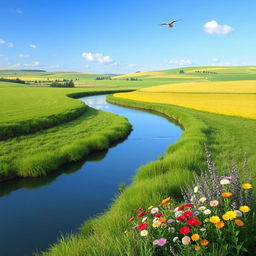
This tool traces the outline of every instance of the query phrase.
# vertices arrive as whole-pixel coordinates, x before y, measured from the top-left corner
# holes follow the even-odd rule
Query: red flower
[[[155,216],[155,218],[158,218],[162,216],[163,214],[160,212],[159,214],[158,212]]]
[[[142,208],[139,208],[135,211],[138,212],[142,211]]]
[[[183,221],[187,218],[184,216],[180,216],[175,219],[179,221]]]
[[[145,215],[146,211],[144,210],[140,212],[137,216],[139,218]]]
[[[178,207],[178,211],[182,211],[185,207],[185,205],[182,205]]]
[[[188,208],[194,207],[193,206],[193,204],[191,203],[189,203],[184,206]]]
[[[180,233],[185,235],[191,232],[191,231],[190,227],[186,226],[184,226],[180,228]]]
[[[134,217],[131,217],[129,220],[130,222],[134,220]]]
[[[191,217],[193,214],[193,212],[191,211],[185,211],[183,214],[183,216],[187,218],[187,217]]]
[[[147,224],[145,223],[141,223],[138,227],[139,230],[141,231],[146,229],[147,228]]]
[[[196,218],[191,218],[187,220],[187,224],[191,226],[200,226],[201,224],[201,222]]]

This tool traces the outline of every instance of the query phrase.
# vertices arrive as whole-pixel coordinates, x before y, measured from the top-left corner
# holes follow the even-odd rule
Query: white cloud
[[[96,53],[94,54],[90,52],[85,52],[80,55],[87,61],[92,62],[94,62],[100,64],[108,64],[117,65],[117,63],[113,60],[112,59],[110,56],[105,56],[101,53]]]
[[[216,63],[220,61],[218,58],[212,58],[212,62]]]
[[[183,59],[179,60],[172,60],[168,62],[170,64],[174,66],[181,66],[179,67],[184,66],[189,66],[193,64],[192,60],[186,59]]]
[[[24,67],[36,67],[40,65],[40,62],[38,61],[34,61],[34,62],[26,64],[23,64]]]
[[[23,11],[19,9],[17,9],[16,12],[21,15],[22,13],[23,15]]]
[[[8,49],[9,48],[13,48],[14,47],[14,43],[10,42],[8,43],[7,44]]]
[[[29,47],[34,49],[38,47],[37,45],[33,44],[29,44]]]
[[[129,65],[127,66],[132,68],[133,67],[137,67],[139,65],[135,64],[127,64]]]
[[[0,40],[0,45],[1,45],[5,44],[5,40],[1,39]]]
[[[27,58],[31,55],[22,54],[18,54],[17,57],[22,58]]]
[[[218,22],[214,20],[207,22],[204,24],[204,28],[205,32],[210,33],[208,34],[213,34],[226,35],[232,33],[234,30],[231,26],[227,25],[222,25],[218,24]]]

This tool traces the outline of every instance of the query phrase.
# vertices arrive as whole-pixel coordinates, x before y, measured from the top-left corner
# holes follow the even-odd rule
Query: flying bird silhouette
[[[161,25],[165,25],[169,27],[169,28],[173,28],[174,27],[173,24],[181,20],[173,20],[173,21],[160,24]]]

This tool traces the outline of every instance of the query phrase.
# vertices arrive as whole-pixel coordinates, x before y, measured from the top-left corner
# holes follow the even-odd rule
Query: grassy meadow
[[[6,108],[0,114],[3,127],[11,124],[15,127],[26,127],[29,134],[20,137],[24,132],[10,127],[6,129],[16,137],[0,141],[0,155],[1,177],[16,176],[24,177],[44,175],[60,166],[64,163],[81,159],[91,151],[107,148],[110,142],[121,138],[128,134],[131,128],[127,120],[119,116],[89,108],[73,98],[103,91],[138,89],[134,92],[118,93],[107,97],[108,101],[120,105],[161,113],[171,120],[175,119],[185,130],[180,140],[168,148],[165,154],[156,161],[140,167],[131,184],[114,201],[107,212],[85,223],[78,234],[64,236],[54,245],[41,255],[50,256],[61,256],[65,255],[76,256],[93,255],[97,256],[136,255],[155,255],[151,244],[145,243],[131,232],[126,232],[130,227],[129,219],[138,207],[146,209],[151,205],[158,205],[161,199],[171,196],[177,201],[181,199],[181,187],[191,182],[194,173],[199,173],[207,168],[205,144],[210,151],[218,172],[223,174],[235,164],[239,170],[245,169],[253,175],[253,186],[255,186],[256,164],[255,146],[256,142],[256,67],[192,67],[178,69],[150,72],[141,72],[125,75],[112,75],[110,80],[96,80],[98,74],[33,72],[0,70],[0,77],[18,77],[27,81],[32,78],[43,79],[73,79],[77,87],[85,87],[72,89],[35,87],[34,84],[22,85],[7,83],[0,83],[0,109]],[[211,255],[225,256],[220,253]],[[38,121],[34,129],[34,120]],[[50,125],[44,124],[52,121]],[[247,161],[245,165],[245,154]]]
[[[104,214],[85,223],[81,228],[81,233],[63,237],[43,255],[47,256],[76,255],[101,255],[105,256],[120,255],[156,255],[151,244],[144,242],[133,232],[129,232],[130,226],[129,219],[139,207],[146,209],[151,205],[157,206],[162,199],[170,196],[176,200],[180,199],[181,187],[190,183],[193,175],[207,169],[205,146],[210,150],[212,158],[219,173],[225,175],[231,168],[250,172],[253,177],[253,186],[256,186],[255,179],[256,173],[255,169],[256,163],[255,147],[256,143],[256,124],[254,107],[255,91],[255,84],[252,80],[256,79],[256,69],[252,67],[200,67],[198,68],[188,68],[184,69],[186,76],[196,76],[197,78],[188,78],[188,85],[181,78],[177,84],[176,78],[162,78],[163,85],[150,88],[142,88],[135,92],[116,94],[107,98],[109,102],[125,106],[161,113],[171,119],[175,119],[184,128],[184,133],[178,142],[170,146],[163,157],[140,168],[134,178],[132,183],[113,203],[110,209]],[[140,73],[125,75],[127,77],[138,76],[149,80],[162,79],[155,77],[162,74],[179,76],[179,70],[171,70],[169,71]],[[225,256],[224,250],[217,250],[207,254],[212,255]],[[211,110],[209,103],[211,97],[217,108]],[[228,81],[230,76],[234,77],[231,81],[240,81],[234,83],[234,88]],[[198,109],[190,106],[188,102],[197,103]],[[237,114],[239,104],[243,106],[241,112]],[[223,96],[220,103],[216,96]],[[199,70],[213,73],[198,73]],[[232,105],[236,110],[231,113],[228,109],[232,110]],[[245,103],[252,97],[251,104]],[[115,79],[123,79],[124,76],[120,76]],[[225,104],[231,107],[224,109]]]

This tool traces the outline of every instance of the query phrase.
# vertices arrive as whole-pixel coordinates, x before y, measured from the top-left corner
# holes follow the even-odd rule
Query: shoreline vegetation
[[[131,184],[118,198],[116,198],[108,211],[102,215],[85,222],[80,229],[80,233],[64,236],[46,252],[39,254],[44,256],[79,255],[102,255],[106,256],[121,255],[150,255],[145,252],[145,248],[141,248],[141,241],[128,236],[124,231],[130,227],[128,221],[132,213],[132,209],[135,209],[139,206],[145,208],[150,204],[157,205],[160,199],[170,196],[177,200],[181,199],[181,193],[180,189],[186,184],[190,184],[194,173],[199,173],[207,169],[207,163],[204,148],[206,144],[212,154],[217,167],[223,173],[229,169],[236,160],[237,168],[242,169],[244,166],[244,153],[247,152],[248,160],[248,170],[252,172],[255,165],[254,144],[252,140],[248,141],[254,132],[256,121],[237,117],[233,117],[214,114],[188,109],[177,106],[155,103],[150,103],[142,102],[120,98],[116,95],[108,95],[107,100],[111,103],[129,107],[159,112],[177,120],[184,128],[184,132],[180,140],[176,143],[168,148],[165,155],[158,160],[140,167]],[[246,126],[248,131],[244,133],[244,126]]]

